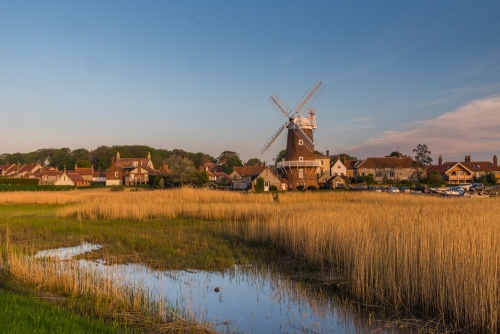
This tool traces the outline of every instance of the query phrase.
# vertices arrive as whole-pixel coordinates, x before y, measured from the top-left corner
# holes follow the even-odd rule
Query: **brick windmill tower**
[[[317,127],[316,122],[316,111],[310,106],[325,87],[318,80],[305,95],[295,111],[291,110],[276,93],[268,99],[272,105],[289,120],[281,127],[274,134],[261,149],[261,153],[264,153],[276,140],[285,129],[288,129],[286,152],[284,161],[278,162],[277,166],[285,176],[288,182],[290,189],[296,190],[299,186],[305,189],[310,186],[318,187],[317,174],[321,164],[315,160],[315,156],[313,132]],[[300,112],[305,108],[306,112],[304,117]]]

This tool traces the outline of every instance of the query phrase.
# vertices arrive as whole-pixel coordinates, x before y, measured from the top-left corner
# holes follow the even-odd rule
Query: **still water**
[[[336,304],[334,300],[311,290],[304,286],[283,277],[278,277],[267,270],[257,270],[253,268],[244,268],[237,266],[224,272],[193,271],[189,270],[177,271],[160,271],[152,270],[142,265],[108,265],[101,261],[78,260],[79,265],[85,268],[89,268],[129,286],[139,286],[147,292],[153,300],[163,301],[166,305],[182,310],[195,321],[211,323],[217,331],[232,333],[401,333],[383,328],[383,322],[367,321],[366,316],[351,312],[341,305]],[[42,251],[34,256],[39,257],[55,257],[65,261],[76,255],[100,249],[101,245],[83,244],[79,246]]]

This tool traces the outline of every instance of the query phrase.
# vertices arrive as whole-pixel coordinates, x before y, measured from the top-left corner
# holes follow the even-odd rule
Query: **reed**
[[[39,259],[23,255],[12,249],[7,255],[9,260],[0,269],[7,272],[11,281],[10,285],[28,287],[39,293],[50,293],[58,300],[65,300],[66,306],[82,314],[90,314],[99,319],[106,319],[130,329],[137,329],[141,332],[150,333],[214,333],[208,327],[187,320],[179,314],[175,313],[171,307],[160,301],[154,301],[153,297],[138,284],[131,287],[119,283],[125,281],[117,273],[112,271],[111,266],[104,274],[97,271],[93,267],[88,265],[82,266],[80,261],[76,260],[61,261],[57,259]]]
[[[500,206],[498,199],[447,199],[429,196],[399,195],[364,193],[333,193],[327,192],[281,193],[276,204],[270,194],[249,194],[187,189],[165,191],[112,193],[106,192],[75,192],[67,197],[66,205],[58,210],[59,218],[76,217],[82,221],[108,219],[116,220],[131,219],[142,221],[161,218],[185,218],[224,222],[221,233],[248,240],[270,242],[296,257],[324,268],[332,268],[331,274],[336,276],[339,269],[346,281],[343,285],[354,299],[368,305],[380,305],[391,309],[438,318],[447,326],[471,332],[497,333],[500,329],[500,226],[497,216]],[[29,198],[34,202],[43,199]],[[0,195],[0,203],[5,200]],[[22,201],[22,194],[17,200]]]

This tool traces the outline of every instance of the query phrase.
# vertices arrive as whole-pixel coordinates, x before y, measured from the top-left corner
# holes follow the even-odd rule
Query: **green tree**
[[[223,151],[216,160],[221,164],[222,171],[230,175],[233,171],[233,167],[236,166],[242,166],[242,162],[239,156],[239,154],[233,151]]]
[[[257,166],[262,164],[262,161],[260,159],[256,158],[251,158],[253,159],[249,159],[246,163],[246,166]]]
[[[416,148],[412,150],[416,154],[415,157],[416,164],[415,169],[415,174],[416,178],[420,179],[422,178],[427,167],[431,166],[433,161],[434,160],[430,157],[431,153],[428,148],[426,144],[418,144]]]
[[[264,190],[265,183],[263,178],[259,177],[260,178],[257,178],[255,183],[254,190],[257,192],[263,192]]]
[[[166,161],[172,171],[172,181],[182,186],[186,181],[188,182],[190,181],[190,177],[196,170],[192,161],[188,158],[176,155],[172,155]]]
[[[202,186],[208,182],[209,180],[207,172],[204,170],[195,170],[191,173],[190,178],[190,182],[195,185],[198,186]]]
[[[433,171],[432,173],[427,176],[427,184],[434,185],[440,185],[444,182],[440,173],[436,171]]]
[[[76,163],[77,167],[84,168],[90,168],[92,167],[92,163],[88,160],[83,159],[79,159],[75,161],[75,165]]]
[[[278,154],[274,160],[275,160],[275,164],[279,163],[280,162],[285,158],[286,154],[286,150],[281,150]]]
[[[154,178],[153,185],[154,187],[158,189],[162,189],[165,188],[165,182],[164,178],[160,175],[158,175]]]

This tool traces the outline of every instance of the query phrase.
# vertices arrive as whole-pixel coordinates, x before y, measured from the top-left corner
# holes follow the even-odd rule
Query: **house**
[[[72,172],[67,171],[65,170],[58,178],[54,183],[54,185],[58,185],[59,186],[63,185],[70,186],[76,186],[78,187],[83,186],[87,186],[91,185],[85,180],[83,178],[80,174]]]
[[[115,185],[127,185],[144,184],[149,182],[150,176],[159,174],[155,169],[151,160],[151,155],[149,152],[147,158],[121,158],[119,152],[117,152],[115,160],[114,156],[111,161],[111,166],[106,171],[106,186]]]
[[[326,181],[326,187],[329,189],[335,189],[344,187],[346,184],[346,182],[344,178],[340,175],[335,175]]]
[[[44,170],[40,172],[40,184],[45,185],[54,185],[55,183],[63,173],[63,171],[59,171],[57,167],[56,168],[52,168]]]
[[[326,185],[326,181],[332,176],[331,171],[331,160],[329,155],[329,151],[327,150],[325,155],[322,154],[318,152],[315,153],[315,160],[319,163],[320,167],[318,169],[318,186],[321,187],[325,187]]]
[[[399,156],[381,157],[370,157],[355,165],[354,172],[355,176],[364,176],[373,175],[374,179],[379,182],[396,181],[396,182],[404,180],[415,180],[415,174],[417,165],[416,161],[409,157],[400,155]]]
[[[447,162],[436,165],[437,166],[432,166],[427,169],[427,176],[435,172],[440,174],[443,181],[449,183],[455,184],[468,183],[473,183],[473,172],[470,170],[463,164],[459,162]]]
[[[0,165],[0,176],[5,176],[10,172],[16,167],[16,164],[7,164],[9,163]]]
[[[17,163],[19,164],[14,165],[9,169],[6,172],[3,176],[15,178],[21,178],[25,176],[27,174],[31,174],[35,173],[40,172],[45,168],[39,164],[21,164]]]
[[[470,183],[474,182],[474,177],[477,178],[490,174],[494,174],[499,181],[500,177],[500,168],[498,164],[497,156],[495,155],[492,162],[484,161],[472,161],[470,155],[466,155],[464,161],[465,162],[444,162],[443,164],[442,156],[439,156],[438,161],[438,165],[432,166],[427,169],[428,174],[435,172],[439,172],[444,182],[457,184],[462,183]]]
[[[106,172],[105,172],[98,170],[99,171],[94,171],[92,175],[92,179],[91,181],[95,183],[101,184],[105,184],[106,182]]]
[[[264,191],[269,191],[271,186],[275,186],[279,190],[286,190],[287,188],[283,182],[269,167],[261,166],[249,166],[245,167],[240,167],[238,170],[238,175],[244,175],[241,178],[233,180],[232,188],[241,190],[254,189],[256,183],[258,178],[263,179],[264,183]],[[249,167],[263,167],[261,168],[247,168]]]
[[[263,165],[257,165],[255,166],[235,166],[233,167],[233,171],[229,176],[230,180],[238,180],[246,177],[260,174],[266,167]]]
[[[93,173],[94,173],[93,167],[89,168],[83,168],[79,167],[75,164],[74,168],[74,172],[79,174],[82,178],[88,182],[91,182],[93,177]]]

